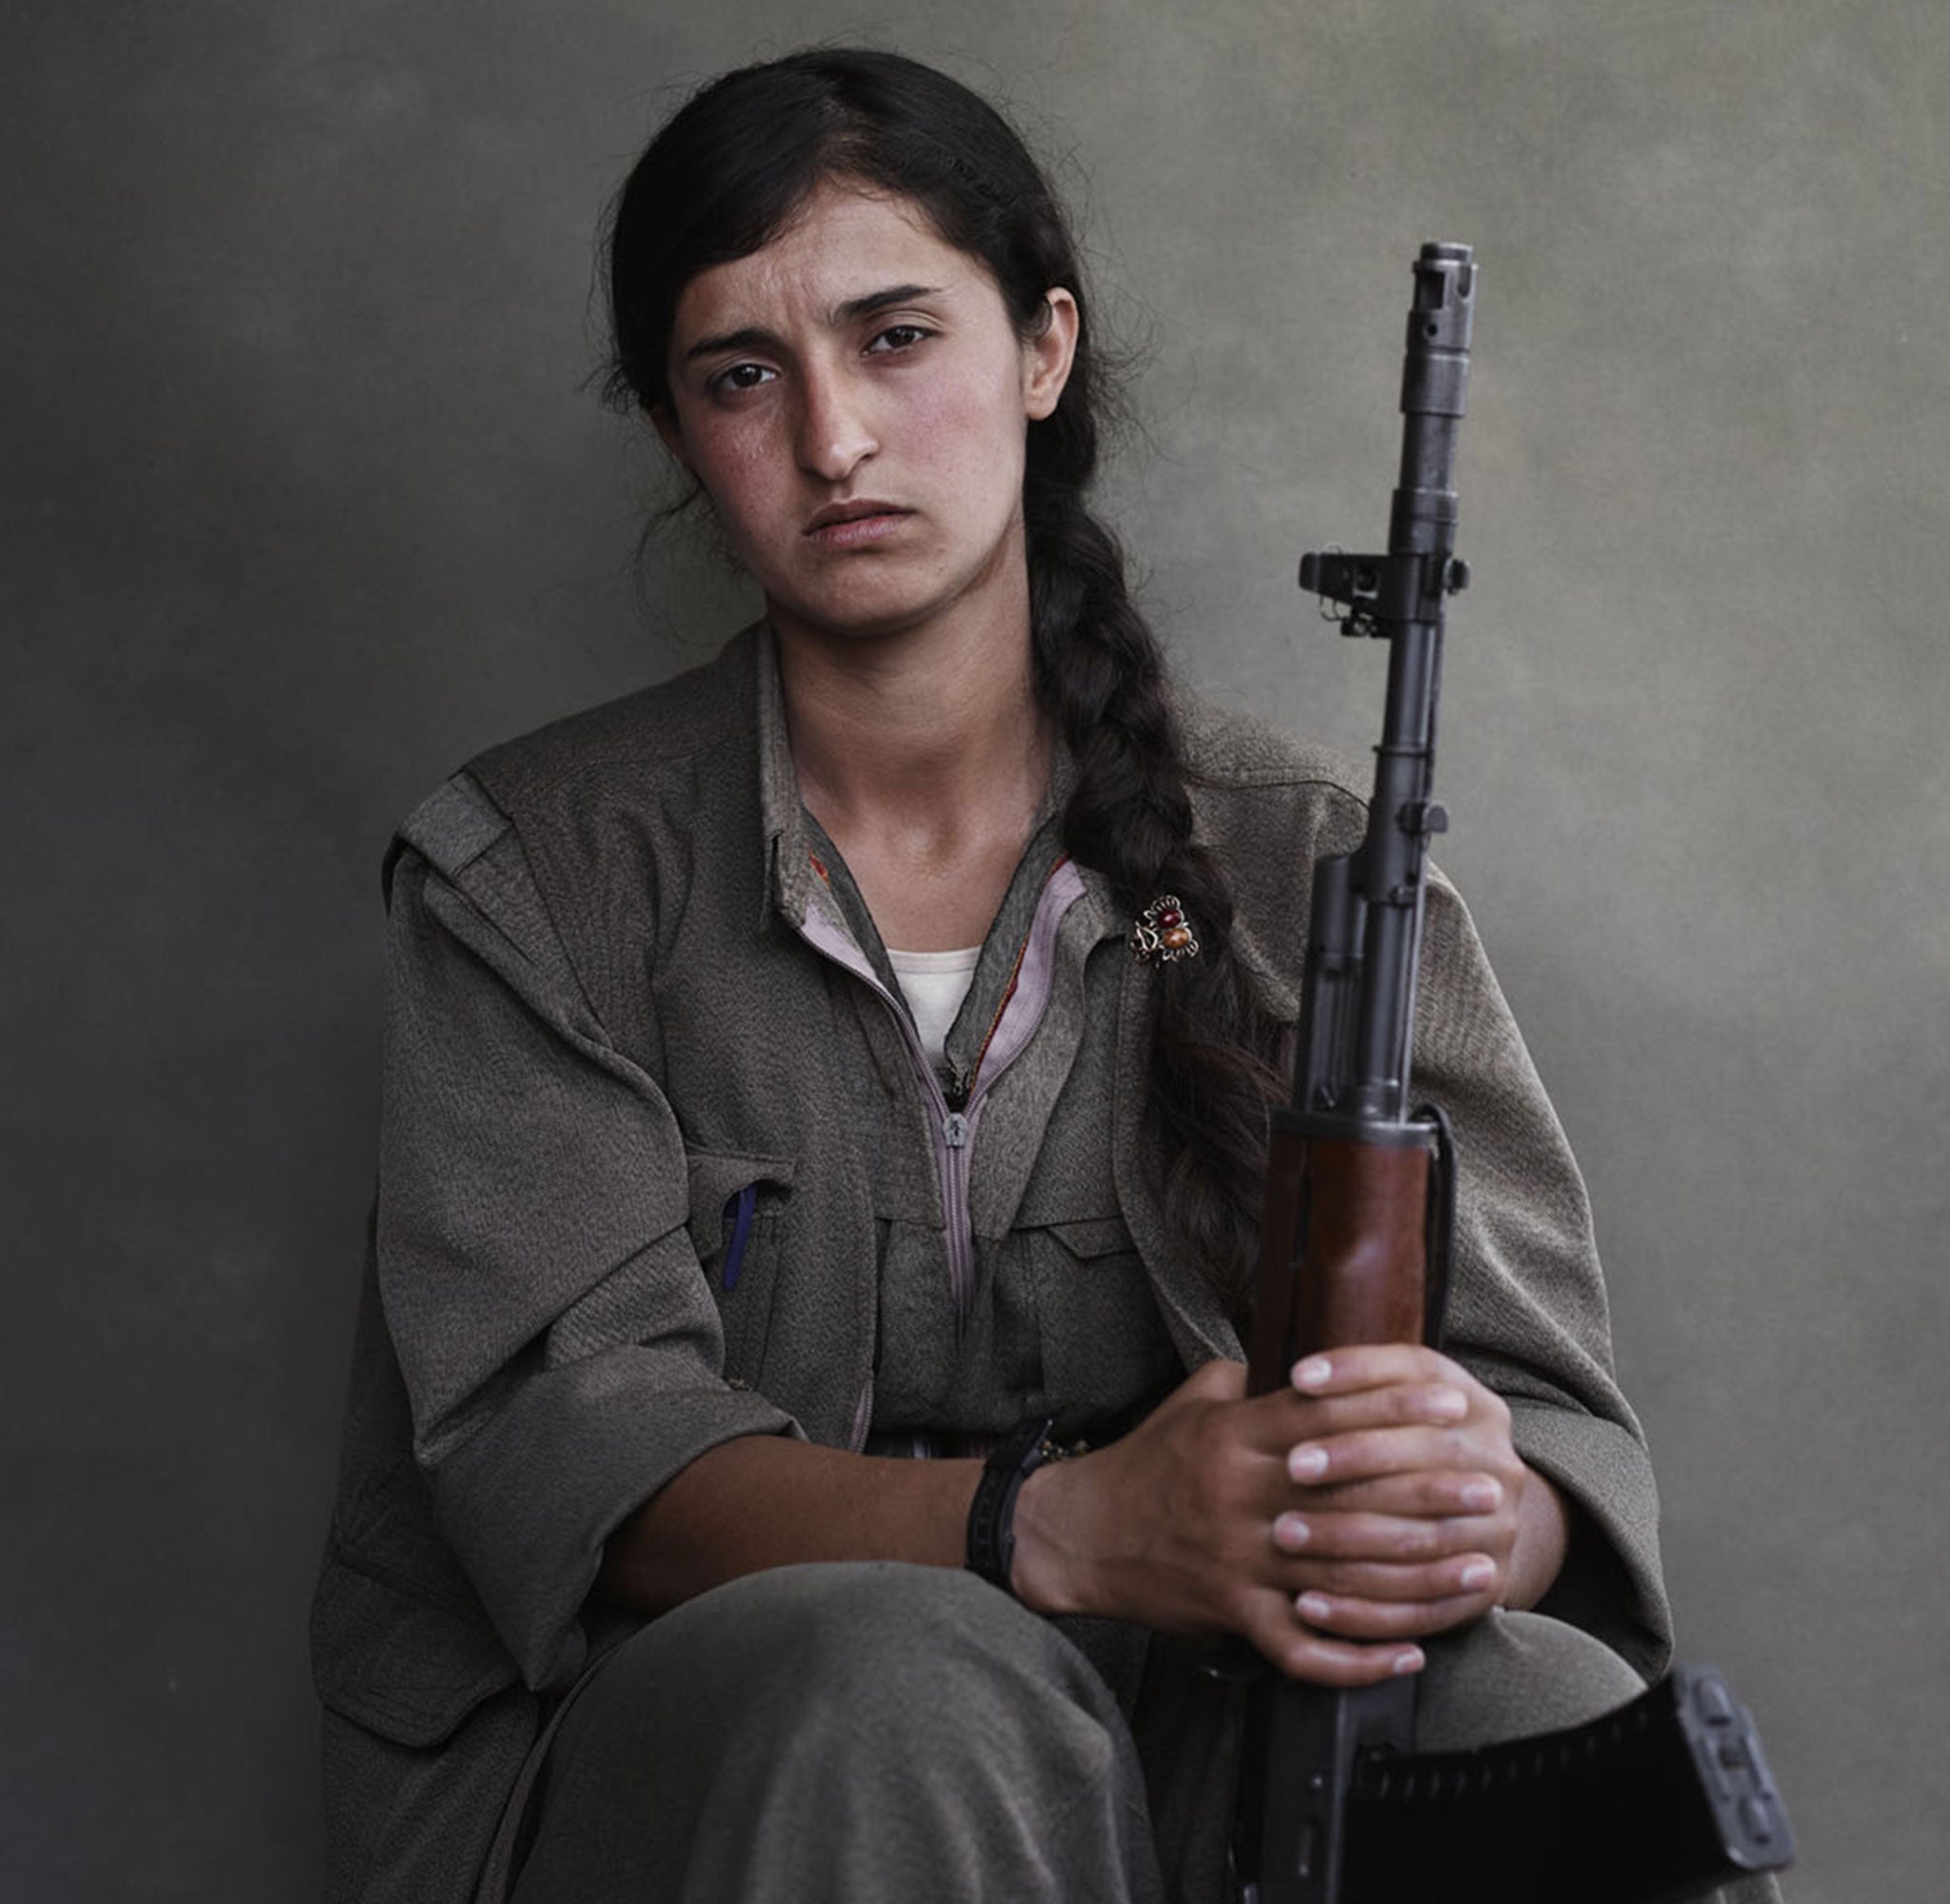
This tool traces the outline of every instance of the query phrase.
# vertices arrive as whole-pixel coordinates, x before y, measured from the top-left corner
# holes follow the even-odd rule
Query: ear
[[[1025,405],[1026,417],[1033,422],[1045,419],[1054,411],[1067,381],[1078,340],[1081,319],[1077,301],[1071,292],[1058,286],[1045,292],[1047,315],[1041,331],[1025,345]]]
[[[648,414],[664,445],[672,457],[689,470],[690,465],[685,447],[681,426],[672,408],[661,404],[650,408]]]

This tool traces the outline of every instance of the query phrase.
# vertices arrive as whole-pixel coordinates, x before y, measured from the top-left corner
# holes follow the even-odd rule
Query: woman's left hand
[[[1551,1483],[1525,1464],[1513,1446],[1508,1404],[1449,1358],[1417,1344],[1383,1344],[1331,1350],[1305,1359],[1291,1371],[1293,1392],[1308,1398],[1304,1436],[1286,1456],[1292,1503],[1273,1522],[1274,1545],[1300,1563],[1296,1612],[1307,1627],[1351,1640],[1398,1641],[1439,1634],[1496,1608],[1531,1606],[1547,1590],[1563,1558],[1567,1528],[1564,1505]],[[1406,1388],[1420,1391],[1411,1409],[1402,1406]]]

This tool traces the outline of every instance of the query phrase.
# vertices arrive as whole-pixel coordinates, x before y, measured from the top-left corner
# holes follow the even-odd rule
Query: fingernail
[[[1303,1445],[1291,1450],[1288,1458],[1289,1475],[1296,1481],[1317,1478],[1325,1472],[1328,1462],[1327,1451],[1317,1445]]]
[[[1468,1591],[1475,1591],[1490,1583],[1496,1576],[1496,1565],[1487,1558],[1472,1562],[1463,1568],[1460,1577],[1462,1586]]]
[[[1462,1490],[1462,1498],[1466,1508],[1478,1511],[1491,1511],[1500,1504],[1502,1497],[1502,1486],[1494,1480],[1482,1480],[1467,1484]]]
[[[1419,1649],[1410,1648],[1396,1656],[1392,1671],[1398,1676],[1421,1671],[1425,1662],[1424,1656]]]
[[[1468,1408],[1467,1398],[1458,1390],[1445,1388],[1435,1391],[1429,1400],[1429,1413],[1438,1419],[1456,1419],[1466,1416]]]
[[[1303,1619],[1316,1624],[1323,1623],[1331,1616],[1331,1606],[1326,1597],[1317,1593],[1308,1593],[1301,1596],[1296,1602],[1296,1609]]]
[[[1331,1378],[1332,1363],[1324,1357],[1313,1357],[1300,1362],[1293,1371],[1292,1379],[1295,1386],[1301,1388],[1320,1388]]]
[[[1283,1514],[1276,1518],[1274,1529],[1276,1540],[1288,1549],[1298,1549],[1306,1545],[1311,1537],[1311,1529],[1306,1520],[1295,1514]]]

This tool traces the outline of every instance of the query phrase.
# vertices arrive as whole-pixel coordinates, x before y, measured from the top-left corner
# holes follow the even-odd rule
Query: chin
[[[850,591],[844,599],[796,599],[767,595],[768,606],[775,620],[782,618],[809,632],[843,640],[884,639],[907,633],[927,624],[950,606],[954,598],[905,589]]]
[[[815,637],[841,642],[864,643],[897,639],[925,625],[931,617],[926,610],[903,612],[891,609],[878,613],[810,613],[774,606],[774,622],[782,613],[795,629]]]

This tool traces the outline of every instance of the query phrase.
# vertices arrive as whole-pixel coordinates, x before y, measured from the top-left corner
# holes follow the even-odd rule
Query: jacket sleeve
[[[1526,1461],[1556,1483],[1576,1506],[1572,1543],[1563,1573],[1541,1607],[1591,1631],[1651,1677],[1669,1658],[1670,1628],[1659,1557],[1657,1494],[1642,1433],[1614,1377],[1606,1299],[1582,1179],[1462,900],[1439,873],[1429,880],[1414,1061],[1415,1098],[1442,1103],[1454,1123],[1459,1156],[1456,1248],[1444,1347],[1511,1406],[1515,1446]]]
[[[1459,1160],[1457,1230],[1444,1347],[1511,1405],[1516,1449],[1574,1504],[1572,1544],[1562,1576],[1540,1608],[1598,1636],[1649,1678],[1669,1659],[1670,1624],[1659,1557],[1657,1496],[1642,1432],[1614,1376],[1606,1298],[1582,1179],[1466,910],[1453,886],[1432,866],[1427,886],[1412,1068],[1413,1102],[1437,1101],[1454,1123]],[[1276,1013],[1297,1017],[1311,886],[1303,869],[1324,854],[1353,851],[1363,839],[1367,812],[1352,767],[1330,753],[1295,744],[1250,721],[1192,706],[1186,726],[1209,769],[1199,792],[1206,836],[1223,851],[1240,902],[1238,946]]]
[[[408,822],[388,867],[389,922],[377,1252],[384,1313],[411,1404],[414,1456],[431,1485],[435,1519],[529,1686],[562,1686],[581,1668],[585,1642],[578,1616],[612,1529],[700,1453],[738,1435],[799,1432],[783,1411],[723,1379],[723,1328],[688,1233],[686,1156],[676,1121],[654,1080],[614,1047],[582,992],[508,823],[465,774],[448,783]]]

